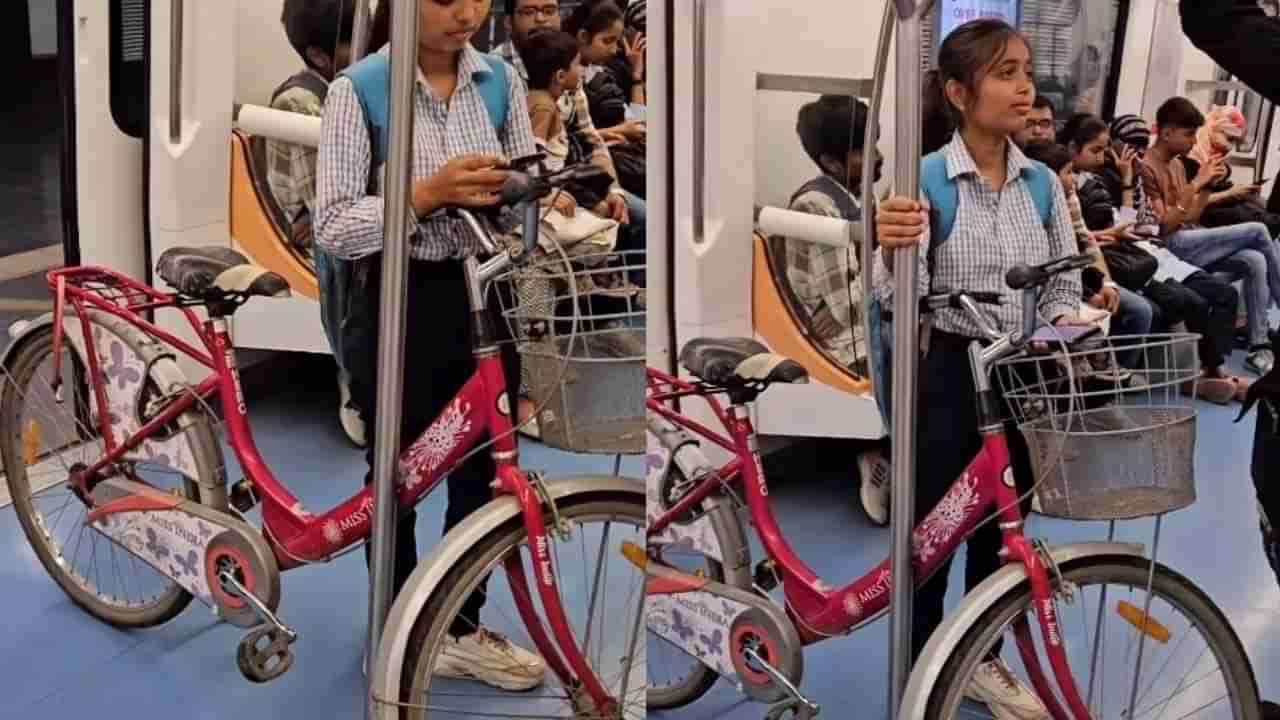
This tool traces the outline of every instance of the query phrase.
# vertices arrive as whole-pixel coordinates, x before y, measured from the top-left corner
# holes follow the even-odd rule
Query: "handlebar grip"
[[[1006,274],[1006,283],[1011,289],[1018,290],[1023,290],[1029,287],[1042,283],[1046,278],[1045,273],[1038,268],[1020,264],[1013,267]]]

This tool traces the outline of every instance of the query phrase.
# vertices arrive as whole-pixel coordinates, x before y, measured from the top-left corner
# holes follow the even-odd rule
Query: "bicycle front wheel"
[[[558,500],[558,517],[568,524],[569,534],[563,537],[551,532],[553,567],[574,640],[607,692],[620,703],[617,711],[605,716],[584,705],[586,694],[578,687],[564,687],[549,669],[544,673],[504,572],[493,572],[512,559],[521,563],[531,586],[541,574],[528,547],[528,535],[522,520],[516,518],[478,543],[451,569],[427,603],[410,633],[401,682],[401,718],[416,720],[473,717],[530,718],[612,718],[618,720],[640,720],[645,717],[644,644],[640,636],[644,598],[644,573],[620,554],[624,541],[643,547],[645,515],[643,492],[629,493],[585,493]],[[551,633],[535,589],[530,588],[541,626]],[[554,518],[549,514],[545,517],[550,530]]]
[[[1146,559],[1128,557],[1087,558],[1061,566],[1063,578],[1074,586],[1074,598],[1057,598],[1059,629],[1073,675],[1092,717],[1134,720],[1165,718],[1224,718],[1258,720],[1258,688],[1243,646],[1223,614],[1201,590],[1183,576],[1156,562],[1149,596],[1146,589],[1152,566]],[[1038,647],[1043,644],[1028,582],[1024,582],[996,603],[970,628],[945,665],[932,692],[926,717],[932,720],[987,714],[982,704],[991,698],[978,674],[991,671],[990,659],[996,651],[1005,662],[998,675],[1006,682],[1019,682],[1028,689],[1033,687],[1016,644],[1013,629],[1026,621]],[[1046,655],[1039,650],[1039,661],[1051,686],[1055,683]],[[1003,652],[996,645],[1003,640]]]

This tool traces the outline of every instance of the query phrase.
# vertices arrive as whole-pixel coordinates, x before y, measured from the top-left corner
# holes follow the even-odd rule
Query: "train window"
[[[136,138],[142,138],[145,127],[145,111],[147,94],[145,66],[146,56],[146,44],[147,0],[110,0],[110,59],[109,63],[110,105],[113,118],[120,130],[126,134]]]
[[[933,66],[942,37],[957,25],[980,14],[994,14],[1013,21],[1028,37],[1033,47],[1037,91],[1053,101],[1061,119],[1078,112],[1087,112],[1107,116],[1114,107],[1115,98],[1110,96],[1108,88],[1114,87],[1119,68],[1113,66],[1116,40],[1123,40],[1122,16],[1127,12],[1128,0],[1007,0],[995,3],[976,3],[971,0],[945,0],[935,6],[933,22],[925,23],[922,47],[922,61],[926,67]],[[992,12],[989,6],[997,7],[999,12]]]

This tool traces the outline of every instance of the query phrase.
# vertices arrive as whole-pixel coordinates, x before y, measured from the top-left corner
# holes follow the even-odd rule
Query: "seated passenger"
[[[1199,223],[1202,212],[1213,198],[1210,187],[1229,172],[1221,157],[1211,157],[1192,178],[1181,158],[1194,147],[1196,132],[1204,122],[1204,116],[1188,99],[1176,97],[1163,104],[1157,113],[1158,139],[1146,155],[1142,181],[1153,211],[1160,220],[1160,231],[1170,251],[1191,264],[1206,267],[1244,251],[1253,251],[1264,260],[1260,264],[1252,252],[1241,258],[1266,276],[1251,283],[1256,296],[1250,304],[1251,345],[1245,366],[1259,374],[1266,374],[1274,365],[1275,358],[1268,339],[1265,309],[1272,302],[1280,302],[1280,253],[1264,224],[1246,223],[1217,228],[1204,228]]]
[[[862,317],[863,290],[858,248],[836,248],[793,238],[786,238],[786,280],[808,316],[813,335],[829,353],[847,367],[865,373],[867,353]],[[864,144],[868,111],[867,105],[848,96],[825,95],[800,109],[796,128],[804,149],[822,173],[798,189],[790,201],[791,210],[859,222],[863,214],[857,196],[862,183]],[[889,464],[882,450],[870,450],[859,455],[858,464],[862,480],[861,499],[868,516],[879,525],[888,523]],[[873,147],[876,159],[874,180],[879,180],[883,161]],[[877,395],[877,403],[884,409],[890,397]],[[888,368],[878,368],[876,373],[883,373]],[[888,413],[882,413],[886,426]]]
[[[1013,135],[1015,143],[1024,148],[1032,142],[1057,142],[1056,119],[1056,109],[1051,100],[1044,96],[1038,94],[1032,104],[1032,108],[1027,115],[1025,127]]]
[[[601,134],[610,145],[610,153],[618,173],[619,181],[625,189],[641,197],[645,197],[646,169],[646,130],[643,122],[629,119],[632,106],[642,106],[644,102],[645,43],[642,37],[626,45],[626,55],[621,54],[620,46],[624,37],[623,12],[610,0],[597,0],[579,5],[565,23],[565,29],[577,39],[582,53],[583,83],[592,120],[601,128]]]
[[[1143,336],[1150,332],[1155,310],[1149,301],[1137,293],[1127,289],[1114,282],[1097,240],[1088,230],[1081,211],[1080,177],[1074,173],[1073,158],[1067,148],[1057,143],[1033,142],[1025,150],[1028,157],[1042,162],[1057,174],[1065,194],[1080,252],[1092,252],[1096,258],[1094,273],[1085,273],[1083,280],[1085,291],[1083,299],[1089,306],[1111,313],[1110,334],[1124,336]],[[1140,359],[1137,350],[1130,350],[1116,354],[1121,367],[1134,368]],[[1132,374],[1120,374],[1116,380],[1132,381]],[[1089,280],[1096,277],[1096,283]]]
[[[312,256],[319,288],[321,320],[338,368],[339,418],[344,431],[353,443],[362,448],[366,443],[366,427],[350,389],[350,374],[344,367],[339,324],[345,301],[345,273],[340,262],[312,242],[312,222],[316,187],[316,149],[276,140],[267,140],[268,183],[275,198],[291,223],[290,232],[295,246]],[[273,92],[271,107],[276,110],[320,117],[330,82],[349,63],[354,22],[354,4],[340,0],[286,0],[283,7],[282,23],[290,43],[307,67],[286,81]]]

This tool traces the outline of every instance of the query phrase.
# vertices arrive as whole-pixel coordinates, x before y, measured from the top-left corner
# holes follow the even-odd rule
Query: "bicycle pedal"
[[[249,511],[258,504],[258,498],[253,489],[252,483],[247,478],[243,478],[231,487],[229,499],[233,507],[241,513],[245,513]]]
[[[268,625],[264,625],[247,634],[240,642],[237,651],[237,664],[242,674],[251,681],[257,683],[265,683],[279,678],[291,668],[294,656],[289,647],[294,640],[288,634]]]

